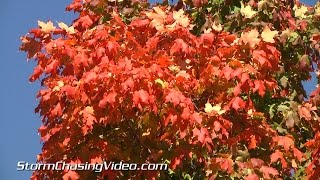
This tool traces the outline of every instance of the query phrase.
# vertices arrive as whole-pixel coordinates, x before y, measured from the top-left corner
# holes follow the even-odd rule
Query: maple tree
[[[105,171],[98,173],[87,171],[50,171],[38,170],[33,173],[31,179],[79,179],[130,178],[225,179],[229,178],[251,180],[281,178],[314,179],[320,176],[320,110],[320,89],[319,85],[309,96],[301,83],[311,79],[311,72],[316,71],[319,83],[320,17],[320,3],[312,7],[288,0],[252,0],[248,1],[220,0],[184,0],[172,5],[166,1],[151,6],[148,2],[140,0],[129,1],[125,0],[74,0],[66,9],[80,15],[70,24],[38,21],[39,26],[21,38],[22,44],[20,49],[26,52],[28,59],[34,59],[37,63],[30,78],[31,82],[41,80],[42,89],[38,92],[39,104],[35,111],[42,116],[42,126],[38,129],[44,147],[36,159],[42,163],[54,163],[61,160],[70,163],[100,163],[104,161],[143,163],[168,163],[170,171]]]

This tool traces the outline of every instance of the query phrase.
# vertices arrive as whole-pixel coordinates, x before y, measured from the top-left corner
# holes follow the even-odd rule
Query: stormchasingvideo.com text
[[[101,164],[95,163],[97,164],[91,164],[87,162],[86,163],[74,164],[68,163],[61,161],[54,163],[48,163],[44,164],[40,163],[30,163],[23,161],[19,161],[17,164],[17,170],[20,171],[26,171],[47,170],[52,170],[61,171],[65,170],[82,171],[87,171],[102,172],[103,170],[122,171],[134,171],[138,170],[149,171],[159,170],[163,171],[168,170],[168,166],[167,164],[155,163],[145,163],[141,164],[120,162],[112,162],[114,161],[99,163]]]

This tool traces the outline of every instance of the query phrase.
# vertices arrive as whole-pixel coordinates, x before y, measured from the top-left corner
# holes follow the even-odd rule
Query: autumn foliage
[[[128,0],[74,0],[66,9],[80,15],[70,24],[39,21],[39,27],[31,30],[22,40],[21,50],[26,52],[29,59],[34,59],[37,63],[30,78],[31,82],[40,80],[43,88],[38,92],[39,104],[35,111],[42,116],[42,126],[38,129],[43,145],[42,151],[37,158],[40,163],[54,163],[61,160],[70,163],[100,163],[104,161],[143,163],[168,163],[170,171],[105,171],[98,173],[87,171],[35,171],[31,179],[108,179],[123,178],[149,179],[153,178],[168,179],[240,179],[251,180],[280,178],[315,179],[320,177],[320,108],[320,88],[318,87],[308,96],[301,82],[310,80],[313,70],[319,77],[320,23],[320,3],[314,7],[307,7],[301,3],[288,0],[254,0],[246,1],[224,0],[184,0],[172,5],[165,1],[161,4],[151,5],[147,2],[136,0],[132,1]]]

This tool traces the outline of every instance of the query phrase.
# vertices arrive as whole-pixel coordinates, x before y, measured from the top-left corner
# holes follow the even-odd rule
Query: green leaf
[[[283,104],[280,104],[277,109],[279,111],[284,112],[290,109],[289,107]]]
[[[289,101],[293,101],[296,96],[297,96],[297,92],[294,90],[295,91],[291,94],[289,99],[291,100]]]
[[[269,113],[271,120],[274,116],[274,109],[273,109],[276,104],[272,104],[269,109]]]
[[[299,36],[300,35],[296,32],[293,32],[290,34],[290,38],[289,42],[291,42],[291,43],[295,41]]]
[[[193,178],[188,174],[186,174],[182,177],[187,180],[192,180]]]

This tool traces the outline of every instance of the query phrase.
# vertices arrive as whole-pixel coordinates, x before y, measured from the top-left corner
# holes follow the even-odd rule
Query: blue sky
[[[37,130],[40,125],[40,119],[38,115],[34,113],[34,109],[37,105],[36,94],[39,88],[39,83],[29,83],[28,78],[33,69],[34,63],[26,62],[26,54],[18,51],[20,43],[19,37],[27,33],[32,28],[37,27],[37,20],[47,21],[47,20],[70,23],[75,16],[73,13],[64,11],[65,7],[71,0],[56,1],[48,0],[30,0],[26,1],[10,0],[1,0],[0,11],[0,33],[2,36],[0,42],[0,49],[2,60],[0,74],[2,79],[0,91],[0,110],[1,116],[0,147],[0,180],[13,179],[17,180],[22,179],[29,179],[31,172],[24,171],[22,172],[16,172],[16,166],[18,161],[36,162],[36,156],[41,150],[41,145]],[[307,89],[314,89],[315,81],[306,83]],[[308,4],[314,4],[317,0],[303,0]]]

